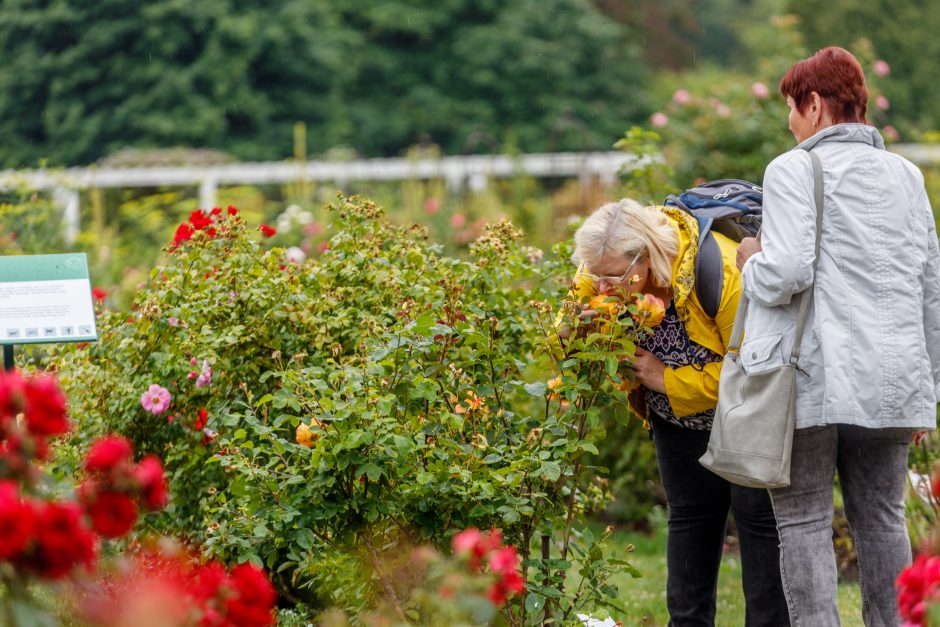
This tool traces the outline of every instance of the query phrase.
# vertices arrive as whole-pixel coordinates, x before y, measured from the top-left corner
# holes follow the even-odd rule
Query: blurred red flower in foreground
[[[905,620],[904,626],[925,626],[929,624],[928,613],[929,608],[940,600],[940,556],[922,554],[917,557],[912,564],[899,575],[896,583],[898,590],[898,607],[901,618]]]
[[[452,537],[452,548],[456,556],[467,560],[471,570],[477,571],[485,558],[490,571],[496,576],[496,580],[487,590],[487,597],[494,605],[501,606],[512,596],[524,591],[525,585],[519,571],[519,560],[515,547],[503,545],[500,531],[495,529],[488,533],[484,533],[474,528],[469,528]]]
[[[179,627],[194,625],[202,627],[267,627],[275,624],[274,609],[276,594],[264,571],[250,563],[236,566],[229,572],[218,562],[199,563],[190,556],[177,552],[147,550],[139,553],[119,571],[102,580],[99,590],[85,596],[81,609],[84,618],[94,624],[106,627],[123,627],[140,624],[148,616],[159,616],[160,620],[155,623],[165,627]]]

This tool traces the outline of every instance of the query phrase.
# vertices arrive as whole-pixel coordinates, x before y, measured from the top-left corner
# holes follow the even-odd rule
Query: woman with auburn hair
[[[722,281],[717,311],[710,317],[699,300],[695,287],[695,265],[700,231],[695,217],[675,207],[646,207],[626,198],[597,208],[576,231],[573,260],[580,266],[574,280],[574,293],[582,301],[602,295],[623,300],[635,292],[660,299],[665,305],[654,333],[638,342],[633,367],[638,385],[629,395],[630,408],[647,422],[654,442],[661,479],[668,506],[666,600],[672,627],[706,627],[715,625],[717,581],[729,511],[733,513],[740,541],[743,586],[746,605],[745,625],[749,627],[778,627],[789,622],[779,569],[779,541],[771,503],[766,491],[734,485],[701,466],[698,460],[706,451],[717,399],[721,359],[728,347],[740,295],[741,277],[735,265],[736,244],[716,231],[713,235],[721,257]],[[594,313],[588,304],[580,316],[590,318]]]
[[[912,557],[905,519],[905,486],[909,442],[935,426],[940,385],[940,259],[935,222],[920,170],[900,156],[886,151],[879,131],[866,123],[867,92],[863,70],[850,52],[831,46],[790,67],[779,87],[790,108],[789,126],[799,146],[775,159],[765,170],[762,238],[742,240],[737,253],[745,293],[751,301],[740,358],[748,374],[784,364],[791,352],[801,291],[811,289],[812,304],[802,341],[796,385],[796,429],[794,433],[789,487],[770,490],[781,541],[781,571],[792,625],[815,626],[840,625],[837,603],[837,571],[832,539],[834,474],[838,472],[844,505],[858,555],[865,625],[897,625],[899,621],[894,581]],[[824,195],[819,253],[816,261],[816,209],[811,151],[821,159]]]

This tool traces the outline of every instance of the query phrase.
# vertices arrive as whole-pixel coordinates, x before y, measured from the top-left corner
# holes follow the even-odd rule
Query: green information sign
[[[0,257],[0,345],[97,341],[97,334],[93,302],[86,255],[82,253],[14,256]]]

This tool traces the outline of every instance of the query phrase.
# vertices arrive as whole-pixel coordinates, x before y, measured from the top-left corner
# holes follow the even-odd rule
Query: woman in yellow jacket
[[[718,311],[714,320],[705,313],[694,288],[699,229],[695,218],[673,207],[644,207],[628,199],[599,207],[576,232],[574,260],[580,266],[574,282],[578,297],[602,293],[623,296],[632,291],[650,294],[666,302],[666,314],[652,335],[639,342],[633,366],[639,386],[630,394],[630,407],[648,423],[655,444],[660,474],[668,505],[667,600],[671,626],[714,625],[717,579],[729,509],[733,512],[740,539],[743,587],[746,600],[746,624],[777,627],[790,624],[779,571],[778,534],[768,491],[735,486],[702,467],[697,460],[705,453],[717,399],[721,362],[731,334],[742,282],[735,263],[736,243],[718,233],[713,233],[723,260],[723,285]],[[581,317],[590,318],[594,312],[586,309]]]

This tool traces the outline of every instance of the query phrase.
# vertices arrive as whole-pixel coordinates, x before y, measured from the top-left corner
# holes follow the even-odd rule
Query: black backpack
[[[668,196],[663,204],[681,209],[692,215],[699,224],[699,245],[695,263],[695,285],[696,293],[705,313],[714,319],[717,314],[723,287],[723,266],[721,254],[712,232],[719,232],[736,242],[746,237],[757,237],[761,226],[763,189],[752,182],[735,179],[722,179],[704,183],[699,186],[688,189],[681,194]]]

